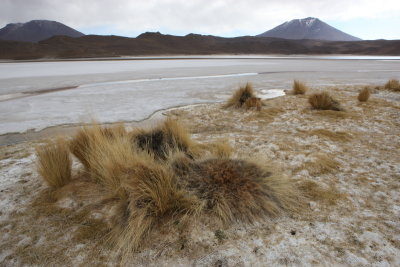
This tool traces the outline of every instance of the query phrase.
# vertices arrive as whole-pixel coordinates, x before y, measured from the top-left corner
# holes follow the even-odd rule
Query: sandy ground
[[[203,221],[193,224],[185,234],[161,233],[156,237],[148,240],[144,248],[133,256],[130,265],[135,266],[298,266],[321,265],[374,266],[400,266],[400,196],[399,192],[400,172],[400,94],[386,91],[375,91],[367,103],[359,104],[356,98],[359,88],[354,86],[325,87],[340,102],[346,111],[316,111],[309,108],[306,96],[285,96],[267,101],[263,111],[222,109],[221,104],[209,104],[170,110],[168,115],[180,120],[191,128],[195,140],[209,142],[226,137],[234,149],[236,157],[256,157],[280,167],[299,186],[314,182],[324,190],[322,195],[310,195],[306,208],[299,213],[280,217],[253,225],[236,224],[226,228],[221,228]],[[107,244],[97,243],[102,234],[101,226],[89,221],[86,225],[79,225],[67,214],[45,214],[34,209],[33,202],[47,189],[36,172],[34,148],[40,140],[0,147],[0,266],[99,266],[116,264]],[[66,195],[58,204],[68,209],[77,209],[76,204]],[[93,229],[92,235],[83,236],[78,234],[82,227]]]

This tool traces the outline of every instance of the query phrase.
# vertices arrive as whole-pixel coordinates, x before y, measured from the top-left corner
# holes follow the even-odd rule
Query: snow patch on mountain
[[[316,18],[306,18],[308,19],[304,19],[306,26],[309,27],[313,26],[314,22],[315,24]]]

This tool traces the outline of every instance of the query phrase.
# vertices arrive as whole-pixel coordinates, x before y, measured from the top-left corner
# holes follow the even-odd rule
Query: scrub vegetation
[[[358,97],[358,101],[361,102],[367,102],[370,96],[370,92],[368,88],[366,87],[364,88],[359,92]]]
[[[4,234],[0,238],[1,265],[51,266],[112,265],[130,266],[183,264],[216,265],[227,262],[233,266],[247,256],[256,266],[272,259],[273,265],[290,262],[299,244],[306,246],[303,254],[295,255],[296,262],[306,265],[323,263],[321,259],[332,265],[349,264],[347,254],[329,254],[346,246],[369,263],[378,262],[370,251],[362,251],[377,239],[395,235],[396,228],[379,220],[365,220],[366,213],[392,221],[395,216],[396,200],[390,197],[398,182],[398,153],[392,148],[398,146],[398,112],[400,108],[396,101],[387,100],[393,93],[386,91],[371,91],[375,97],[366,103],[355,105],[355,97],[362,87],[324,88],[328,93],[309,93],[311,97],[281,97],[266,101],[261,112],[243,112],[257,95],[250,83],[238,90],[226,104],[213,104],[185,107],[166,113],[167,119],[148,128],[126,127],[121,124],[106,127],[95,122],[76,131],[75,135],[44,142],[36,148],[36,156],[20,151],[16,155],[3,152],[0,163],[6,178],[16,172],[19,180],[13,184],[16,194],[9,200],[11,213],[6,209],[0,213],[0,229]],[[391,240],[375,244],[383,256],[378,260],[393,263],[391,256],[396,249],[396,242]],[[43,182],[37,181],[35,173],[17,172],[27,156],[35,164]],[[365,225],[376,232],[374,236],[364,236],[361,226]],[[300,234],[305,236],[296,243],[292,240]],[[335,234],[339,239],[319,238]],[[193,135],[185,125],[196,131]]]
[[[246,85],[241,87],[236,91],[234,93],[228,100],[225,105],[225,108],[233,107],[235,108],[239,108],[244,107],[247,100],[255,97],[255,93],[253,87],[251,83],[247,83]]]
[[[268,168],[252,160],[232,158],[232,150],[227,139],[210,143],[200,143],[192,140],[188,130],[175,120],[168,119],[151,129],[137,128],[129,132],[121,125],[106,127],[95,124],[81,128],[69,142],[70,151],[82,165],[82,169],[76,171],[77,175],[71,177],[71,162],[68,149],[64,140],[44,145],[38,148],[38,161],[41,167],[39,172],[46,183],[52,187],[68,191],[72,194],[76,194],[77,184],[85,182],[90,194],[81,193],[76,197],[90,200],[81,216],[86,219],[92,217],[91,207],[112,203],[109,214],[105,216],[104,222],[109,228],[109,239],[123,259],[143,246],[158,230],[173,228],[182,229],[200,217],[206,216],[217,223],[225,226],[239,222],[253,223],[262,219],[272,218],[287,212],[294,212],[299,208],[302,197],[288,177],[273,168]]]
[[[395,79],[392,79],[388,81],[384,86],[385,89],[397,92],[400,92],[400,84],[399,80]]]
[[[295,95],[303,95],[307,92],[308,88],[303,82],[296,80],[294,80],[292,89],[292,93]]]
[[[72,163],[66,142],[64,139],[60,138],[50,142],[44,146],[39,147],[36,149],[38,158],[38,171],[42,177],[46,184],[53,188],[58,188],[63,186],[67,184],[71,181],[71,167]]]
[[[322,110],[328,110],[341,111],[342,109],[340,106],[339,102],[331,97],[328,93],[324,92],[320,93],[316,93],[309,96],[308,100],[310,104],[313,109]]]

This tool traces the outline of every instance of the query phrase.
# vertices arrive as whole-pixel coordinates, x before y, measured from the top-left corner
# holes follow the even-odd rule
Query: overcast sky
[[[261,33],[291,19],[310,17],[317,17],[331,25],[343,31],[363,39],[400,39],[400,0],[306,0],[170,0],[0,0],[0,28],[8,23],[19,22],[25,22],[35,19],[57,20],[86,34],[120,35],[133,37],[146,31],[159,31],[166,34],[185,35],[189,33],[208,34],[223,36],[232,36],[253,35]]]

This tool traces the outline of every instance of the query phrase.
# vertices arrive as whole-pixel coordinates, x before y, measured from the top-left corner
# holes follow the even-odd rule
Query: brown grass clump
[[[319,186],[316,182],[308,180],[303,182],[299,185],[299,189],[304,193],[304,195],[314,201],[320,201],[329,205],[334,205],[340,200],[345,198],[345,195],[337,191],[336,187],[330,186],[329,188],[325,189]]]
[[[129,174],[129,179],[126,179],[123,185],[129,195],[125,208],[117,214],[119,223],[123,226],[117,234],[117,247],[124,253],[129,253],[138,249],[143,243],[145,237],[149,235],[154,227],[158,228],[170,223],[184,223],[187,218],[200,212],[203,204],[198,198],[180,186],[172,168],[165,164],[148,159],[138,161],[135,167],[130,170]]]
[[[313,109],[322,110],[331,110],[338,111],[342,110],[338,101],[334,100],[328,93],[324,92],[320,93],[319,93],[311,95],[308,99],[309,102]]]
[[[61,187],[67,184],[71,181],[71,168],[72,164],[67,145],[64,139],[59,138],[55,141],[50,142],[43,146],[38,147],[36,150],[38,159],[38,171],[46,183],[51,187],[56,188]]]
[[[38,149],[40,172],[50,186],[62,188],[49,190],[38,206],[42,215],[50,218],[58,216],[67,219],[69,224],[84,225],[77,227],[73,240],[81,242],[88,238],[113,245],[123,263],[135,251],[144,246],[151,240],[158,239],[165,234],[179,233],[186,229],[190,222],[195,222],[200,215],[208,216],[226,224],[238,221],[249,222],[276,216],[287,211],[295,211],[301,198],[291,182],[285,177],[250,161],[229,158],[233,151],[226,139],[206,144],[199,144],[193,141],[186,129],[174,120],[168,119],[152,130],[137,129],[128,134],[123,126],[105,128],[96,124],[81,129],[69,143],[70,150],[84,165],[84,170],[75,173],[71,183],[65,185],[71,178],[71,162],[67,144],[64,141]],[[101,233],[96,232],[97,225],[100,229]]]
[[[188,174],[193,166],[193,165],[195,161],[187,156],[185,153],[181,152],[177,152],[170,155],[168,159],[168,162],[174,172],[178,177],[182,177]]]
[[[303,165],[301,169],[307,169],[311,176],[312,175],[318,175],[322,174],[329,173],[336,171],[340,166],[339,162],[335,160],[332,156],[325,154],[321,153],[317,153],[311,156],[312,160],[307,162]]]
[[[322,138],[327,138],[333,141],[347,142],[351,140],[354,137],[350,134],[345,132],[333,131],[331,131],[323,129],[316,129],[318,130],[313,130],[306,132],[307,134],[311,136],[316,135]]]
[[[245,105],[247,109],[254,108],[256,108],[257,111],[261,111],[262,105],[261,98],[253,97],[248,98],[245,102]]]
[[[393,79],[389,80],[385,85],[384,88],[392,91],[399,92],[400,92],[400,84],[399,80],[395,79]]]
[[[102,127],[94,122],[92,125],[83,127],[80,129],[78,131],[70,142],[69,147],[72,154],[77,157],[82,164],[87,168],[91,168],[88,161],[89,156],[88,155],[92,145],[96,143],[99,139],[104,140],[103,136],[109,139],[115,139],[119,137],[127,134],[127,133],[123,125],[119,125],[111,127]]]
[[[95,138],[93,136],[95,133],[95,128],[84,127],[79,130],[78,131],[73,138],[70,143],[70,150],[73,155],[87,168],[89,168],[89,164],[87,161],[88,156],[87,155],[89,150],[90,144],[90,140]]]
[[[149,131],[146,131],[142,129],[136,130],[132,135],[132,140],[135,146],[141,150],[146,151],[154,155],[155,158],[165,160],[168,154],[172,151],[182,151],[186,153],[192,157],[197,153],[197,148],[195,143],[191,139],[189,133],[185,127],[184,127],[175,120],[171,119],[167,119],[163,124],[158,127]]]
[[[360,91],[358,97],[358,101],[363,102],[369,101],[368,100],[370,96],[370,92],[368,88],[366,87]]]
[[[239,88],[227,102],[224,107],[226,108],[233,107],[237,108],[241,108],[249,98],[255,97],[254,89],[253,88],[251,84],[252,83],[247,83],[246,86],[242,87]]]
[[[296,80],[295,79],[293,85],[292,89],[292,93],[295,95],[304,95],[308,89],[308,88],[303,82]]]
[[[121,186],[121,184],[126,177],[126,175],[134,165],[137,160],[138,156],[131,144],[130,136],[120,136],[117,138],[111,138],[105,135],[101,131],[94,135],[95,139],[90,140],[90,148],[85,156],[87,156],[86,161],[90,167],[89,169],[90,177],[93,181],[102,185],[112,194],[124,198],[126,193]]]
[[[213,156],[221,158],[228,158],[232,155],[234,151],[230,144],[228,139],[222,139],[211,143],[205,144],[200,144],[200,148],[210,152]]]
[[[212,153],[218,157],[223,158],[228,158],[232,155],[234,151],[229,142],[227,139],[225,139],[218,142],[216,142],[211,144],[212,150],[211,148]]]
[[[206,201],[208,210],[224,223],[228,223],[234,221],[239,221],[252,222],[258,219],[276,216],[284,211],[292,210],[297,206],[296,201],[298,194],[288,179],[279,176],[253,163],[244,160],[224,159],[209,159],[195,164],[187,177],[187,186],[190,191],[194,191],[199,198]]]

